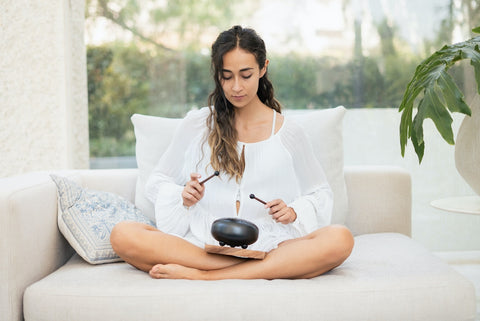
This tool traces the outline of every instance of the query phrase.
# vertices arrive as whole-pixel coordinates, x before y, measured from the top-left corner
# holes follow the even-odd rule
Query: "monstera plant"
[[[442,136],[449,144],[454,144],[451,113],[456,112],[471,116],[472,112],[469,106],[465,103],[463,94],[459,89],[447,70],[457,62],[464,59],[469,59],[474,69],[478,92],[480,95],[480,35],[469,40],[455,44],[445,46],[418,65],[412,79],[408,85],[403,97],[399,110],[402,114],[400,126],[400,140],[402,155],[405,156],[405,147],[409,138],[421,163],[426,145],[423,139],[423,121],[427,118],[431,119]],[[476,33],[480,33],[480,27],[471,30]],[[414,118],[414,107],[418,107]]]
[[[405,148],[409,139],[412,143],[420,164],[424,155],[425,145],[423,133],[423,123],[426,118],[430,118],[445,141],[451,144],[455,144],[452,123],[451,113],[458,112],[466,115],[460,129],[461,131],[465,121],[469,122],[468,127],[473,128],[468,130],[467,139],[472,137],[480,143],[480,121],[472,121],[472,108],[465,102],[463,93],[459,89],[454,80],[448,72],[449,68],[459,61],[469,59],[474,71],[477,91],[480,95],[480,35],[466,41],[446,46],[433,54],[418,65],[412,79],[408,85],[399,108],[401,113],[400,134],[401,154],[405,156]],[[480,154],[480,147],[473,147],[469,144],[462,150],[470,150],[470,155],[457,155],[460,136],[460,130],[457,136],[456,157],[456,163],[457,169],[467,182],[480,195]],[[474,167],[466,175],[459,171],[458,159],[466,160]],[[464,176],[472,176],[473,172],[478,178],[477,188],[473,186]],[[480,115],[480,107],[472,105],[476,113]],[[471,30],[475,33],[480,33],[480,27]],[[472,153],[477,154],[475,159],[472,159]]]

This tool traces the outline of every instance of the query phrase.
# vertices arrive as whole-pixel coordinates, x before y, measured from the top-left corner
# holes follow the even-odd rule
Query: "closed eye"
[[[222,79],[225,80],[229,80],[233,78],[232,76],[228,76],[222,75]],[[251,78],[252,75],[247,75],[249,76],[242,76],[243,79],[247,79]]]

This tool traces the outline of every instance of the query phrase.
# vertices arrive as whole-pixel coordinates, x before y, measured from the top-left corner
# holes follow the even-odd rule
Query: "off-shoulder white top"
[[[259,227],[259,239],[248,249],[266,251],[274,250],[280,242],[305,235],[319,228],[330,224],[333,202],[333,195],[322,169],[313,153],[311,144],[303,130],[298,124],[286,117],[281,127],[276,133],[272,130],[272,135],[266,140],[255,143],[237,143],[239,154],[244,147],[245,168],[240,184],[223,173],[205,183],[204,197],[196,204],[188,209],[183,206],[182,192],[185,184],[190,178],[190,173],[200,173],[204,179],[215,172],[210,165],[210,148],[205,140],[208,130],[205,122],[210,112],[207,107],[189,112],[179,125],[172,141],[151,175],[146,186],[146,197],[154,203],[157,228],[161,231],[179,236],[201,247],[207,244],[218,244],[210,234],[211,226],[215,219],[226,217],[237,217],[251,221]],[[276,199],[282,199],[288,206],[293,208],[297,215],[296,221],[287,225],[275,222],[261,203],[248,197],[252,194],[267,202]],[[236,200],[240,200],[240,207],[237,215]]]

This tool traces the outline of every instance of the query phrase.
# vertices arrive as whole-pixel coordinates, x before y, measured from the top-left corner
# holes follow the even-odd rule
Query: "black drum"
[[[258,227],[254,224],[246,220],[235,218],[222,218],[214,221],[211,228],[211,233],[216,240],[219,241],[220,246],[228,245],[231,247],[241,246],[244,250],[251,244],[257,241],[258,237],[259,231]]]

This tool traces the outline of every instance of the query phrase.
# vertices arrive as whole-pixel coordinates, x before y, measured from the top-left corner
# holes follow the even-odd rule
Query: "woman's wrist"
[[[297,214],[293,208],[291,207],[289,207],[289,208],[291,212],[292,214],[293,212],[293,220],[289,223],[292,223],[296,221],[297,219]]]

